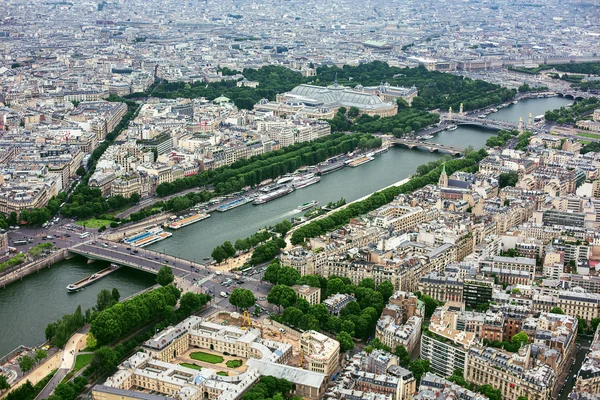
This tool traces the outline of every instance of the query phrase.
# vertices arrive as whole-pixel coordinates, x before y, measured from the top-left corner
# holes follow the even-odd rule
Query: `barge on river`
[[[72,284],[69,284],[66,288],[69,293],[78,291],[91,284],[99,280],[105,276],[119,269],[121,267],[115,264],[111,264],[109,267],[91,275],[83,279]]]

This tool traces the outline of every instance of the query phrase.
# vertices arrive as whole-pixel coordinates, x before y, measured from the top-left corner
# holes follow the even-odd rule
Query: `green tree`
[[[387,303],[389,299],[392,295],[394,292],[394,287],[393,285],[390,281],[386,280],[382,282],[377,286],[377,291],[381,293],[385,302]]]
[[[408,368],[413,374],[418,383],[420,380],[423,375],[431,370],[430,364],[429,360],[417,359],[410,362]]]
[[[227,258],[227,253],[221,244],[213,249],[212,254],[211,252],[211,257],[219,264]]]
[[[117,288],[113,288],[112,291],[112,296],[115,303],[118,303],[120,299],[120,294],[118,289]]]
[[[57,385],[54,391],[54,395],[63,400],[74,400],[77,396],[77,394],[74,388],[71,384],[67,383],[59,383],[61,384]]]
[[[110,372],[117,367],[119,359],[118,355],[111,347],[104,346],[96,350],[93,358],[91,364],[93,368],[102,373],[106,373]]]
[[[192,292],[187,292],[181,296],[180,301],[180,306],[179,310],[185,315],[189,315],[199,310],[202,306],[208,302],[208,298],[204,298],[206,295],[199,295]]]
[[[85,175],[86,171],[86,169],[82,166],[81,166],[76,170],[76,174],[81,177]]]
[[[424,304],[425,306],[425,316],[426,318],[430,318],[439,304],[436,300],[431,297],[427,295],[422,295],[420,299]]]
[[[309,311],[309,313],[315,317],[319,322],[321,327],[324,327],[327,322],[329,318],[329,311],[326,305],[322,303],[318,303],[320,304],[315,304],[310,306]]]
[[[410,362],[410,356],[406,349],[403,345],[397,345],[394,354],[398,357],[399,363],[399,365],[405,368],[407,368]]]
[[[292,286],[296,284],[300,278],[300,273],[293,268],[289,267],[282,267],[278,273],[277,283],[289,286]]]
[[[284,322],[289,325],[293,327],[296,327],[301,319],[303,317],[304,313],[296,307],[287,307],[284,311],[282,317]]]
[[[519,348],[522,344],[526,344],[529,342],[529,338],[528,336],[525,332],[521,331],[513,336],[511,340],[511,342],[514,344],[518,344],[519,346]]]
[[[230,241],[225,241],[223,244],[223,249],[228,258],[234,257],[236,255],[236,251],[235,248]]]
[[[47,353],[45,350],[41,349],[37,349],[35,352],[34,359],[35,363],[39,363],[42,360],[47,357]]]
[[[351,106],[347,113],[347,114],[349,118],[354,118],[358,116],[360,112],[360,111],[357,107]]]
[[[358,287],[368,288],[369,289],[373,290],[375,289],[375,285],[373,279],[371,278],[365,278],[359,282]]]
[[[255,304],[256,302],[255,296],[251,290],[240,288],[235,288],[232,292],[229,298],[229,302],[237,308],[247,309]]]
[[[600,323],[600,318],[593,318],[590,323],[591,330],[595,332],[597,330],[598,326]]]
[[[269,282],[273,284],[277,284],[278,282],[278,276],[279,272],[281,269],[279,262],[280,261],[274,260],[276,261],[271,262],[265,271],[263,275],[263,280]]]
[[[355,335],[355,325],[352,321],[348,320],[343,320],[341,324],[340,331],[348,333],[350,336],[354,337]]]
[[[499,188],[503,188],[509,186],[513,186],[513,187],[517,184],[518,180],[518,176],[517,172],[513,171],[509,172],[500,174],[499,179]]]
[[[5,390],[10,388],[10,385],[8,384],[7,377],[3,375],[0,375],[0,391]]]
[[[34,365],[34,361],[31,357],[24,355],[26,356],[19,357],[18,359],[18,363],[20,368],[22,372],[26,372],[32,369]]]
[[[564,311],[559,307],[555,307],[550,310],[550,313],[564,315]]]
[[[448,380],[457,384],[460,386],[468,388],[468,383],[464,378],[464,374],[463,369],[458,368],[454,370],[452,375],[448,378]]]
[[[172,270],[169,266],[163,265],[160,269],[157,274],[156,282],[162,286],[166,286],[171,284],[174,280],[174,276]]]
[[[502,400],[502,394],[500,390],[501,389],[494,389],[491,385],[487,384],[478,387],[478,392],[482,394],[488,398],[490,400]]]
[[[276,224],[273,230],[278,233],[279,233],[281,237],[285,237],[285,236],[289,230],[291,230],[293,226],[291,222],[289,220],[285,220],[281,222],[277,224]]]
[[[297,297],[296,293],[291,287],[284,285],[276,285],[272,287],[267,296],[267,301],[270,303],[278,306],[280,311],[282,305],[285,309],[286,308],[296,303]]]
[[[343,353],[347,351],[352,350],[354,347],[354,343],[352,337],[346,332],[341,332],[336,336],[336,340],[340,343],[340,352]]]
[[[327,281],[327,297],[331,296],[332,294],[341,293],[345,293],[345,283],[339,278],[333,278]]]
[[[97,341],[93,333],[89,332],[87,335],[86,340],[86,347],[91,350],[93,350],[97,345]]]
[[[102,311],[116,303],[112,294],[108,289],[102,289],[98,294],[95,309],[98,311]]]

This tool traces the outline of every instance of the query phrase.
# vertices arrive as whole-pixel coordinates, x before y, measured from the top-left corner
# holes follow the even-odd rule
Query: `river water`
[[[199,261],[209,256],[213,248],[227,240],[233,241],[249,236],[262,228],[303,213],[295,211],[297,206],[312,200],[318,200],[322,205],[343,198],[350,202],[405,178],[414,172],[417,166],[441,158],[443,154],[394,147],[371,162],[355,168],[345,168],[322,177],[320,183],[301,189],[274,201],[257,206],[250,203],[224,213],[214,212],[210,218],[173,232],[173,237],[148,247],[152,250],[191,260]],[[82,291],[72,294],[67,293],[65,286],[106,267],[106,263],[96,262],[88,265],[81,257],[62,262],[0,290],[0,356],[20,345],[36,346],[44,341],[44,330],[47,324],[74,310],[80,304],[84,310],[94,305],[97,293],[104,288],[117,288],[123,298],[151,286],[154,282],[153,276],[140,271],[123,268]],[[516,121],[522,116],[543,114],[545,110],[557,108],[571,101],[559,98],[523,100],[488,117]],[[473,127],[460,127],[454,131],[445,131],[436,135],[430,142],[466,147],[470,145],[477,149],[483,147],[486,139],[495,133],[488,129]]]

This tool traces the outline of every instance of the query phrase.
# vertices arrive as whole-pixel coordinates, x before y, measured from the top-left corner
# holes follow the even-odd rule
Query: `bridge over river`
[[[453,146],[415,140],[397,138],[390,140],[390,144],[395,145],[399,145],[404,146],[410,149],[418,148],[427,150],[430,152],[445,152],[454,155],[459,155],[464,152],[464,148]]]
[[[163,265],[169,265],[173,270],[174,275],[179,276],[184,276],[197,269],[206,270],[206,266],[202,264],[176,257],[140,248],[132,247],[126,244],[111,242],[97,242],[87,241],[89,242],[80,243],[68,248],[68,252],[83,256],[91,260],[102,260],[156,274]]]

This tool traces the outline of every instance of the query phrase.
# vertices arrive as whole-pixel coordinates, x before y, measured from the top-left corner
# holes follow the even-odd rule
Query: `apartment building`
[[[467,308],[476,309],[478,305],[489,303],[491,301],[494,284],[494,279],[490,277],[486,277],[482,275],[477,275],[475,276],[465,277],[463,281],[463,287],[462,300]]]
[[[326,395],[325,399],[384,400],[411,400],[416,390],[416,380],[411,372],[397,365],[397,358],[392,354],[377,350],[375,350],[369,354],[362,352],[355,354],[349,361],[340,378]]]
[[[418,400],[447,399],[476,400],[485,400],[488,398],[483,395],[466,389],[431,372],[428,372],[421,377],[418,393],[411,399]]]
[[[101,100],[99,101],[85,101],[80,103],[77,108],[67,115],[66,119],[71,121],[88,124],[91,130],[95,134],[98,141],[104,140],[107,134],[113,131],[127,112],[127,107],[125,103],[115,102],[109,102]]]
[[[300,344],[303,361],[309,371],[316,372],[330,376],[335,372],[339,364],[339,354],[340,344],[336,340],[332,339],[325,335],[315,331],[310,330],[303,333],[300,339]]]
[[[516,353],[511,353],[491,347],[473,347],[469,349],[464,376],[467,381],[479,385],[488,384],[502,392],[502,398],[508,400],[516,400],[520,395],[532,400],[546,400],[552,398],[553,389],[556,379],[556,375],[552,367],[546,364],[530,367],[531,346],[525,345]]]
[[[352,301],[356,300],[356,298],[349,294],[336,293],[338,294],[333,294],[322,302],[327,306],[328,310],[331,315],[339,316],[340,311]]]
[[[475,345],[480,344],[474,332],[460,331],[456,329],[456,312],[446,306],[442,307],[438,307],[432,316],[427,330],[423,331],[421,342],[420,357],[431,362],[432,371],[442,376],[448,376],[452,375],[455,369],[459,368],[465,371],[468,349]]]
[[[310,305],[319,304],[321,299],[321,289],[316,287],[312,287],[307,285],[296,285],[292,286],[298,297],[303,299],[307,301]]]
[[[480,271],[488,276],[495,275],[501,282],[512,285],[517,284],[523,284],[528,285],[532,284],[535,276],[536,262],[534,259],[519,257],[507,257],[495,256],[490,259],[485,259],[480,262]]]
[[[389,315],[382,315],[378,321],[376,327],[376,338],[392,349],[396,349],[397,346],[401,346],[405,347],[409,354],[414,350],[421,336],[421,330],[422,318],[418,316],[411,316],[403,323],[401,319],[397,319]]]

